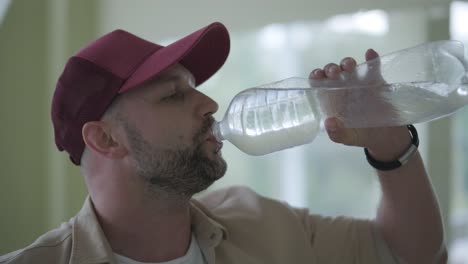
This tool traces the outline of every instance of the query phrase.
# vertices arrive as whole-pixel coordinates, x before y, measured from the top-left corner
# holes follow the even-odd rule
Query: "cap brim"
[[[152,79],[169,67],[179,62],[191,72],[195,78],[197,86],[204,82],[220,69],[226,60],[229,53],[230,45],[229,33],[223,24],[215,22],[169,45],[158,50],[148,57],[135,71],[124,84],[118,92],[121,93],[133,88],[141,85],[147,81]]]

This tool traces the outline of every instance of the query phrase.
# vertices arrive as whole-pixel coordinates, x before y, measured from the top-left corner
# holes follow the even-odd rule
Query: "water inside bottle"
[[[449,115],[466,105],[468,101],[468,94],[467,87],[463,85],[449,85],[445,83],[429,81],[431,82],[413,82],[393,84],[385,84],[380,86],[374,87],[342,89],[314,89],[315,96],[320,103],[320,113],[323,118],[332,117],[336,117],[343,121],[345,126],[352,128],[397,126],[402,125],[420,123],[429,121]]]
[[[313,104],[309,100],[307,93],[309,89],[249,89],[240,94],[231,104],[225,118],[222,122],[229,126],[229,134],[223,132],[223,136],[240,149],[251,155],[261,155],[287,148],[292,146],[304,144],[312,141],[318,133],[320,122]]]
[[[446,83],[436,82],[414,82],[410,83],[406,83],[389,85],[389,89],[383,94],[387,101],[391,101],[393,107],[397,110],[399,119],[396,125],[420,123],[425,122],[444,117],[453,113],[467,104],[468,100],[468,87],[464,85],[450,85]]]

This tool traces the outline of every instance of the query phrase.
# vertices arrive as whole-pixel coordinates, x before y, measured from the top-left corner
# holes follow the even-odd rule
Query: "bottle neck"
[[[222,134],[221,129],[221,122],[223,121],[215,121],[212,126],[212,130],[213,134],[217,141],[221,142],[221,141],[225,140],[225,139]]]

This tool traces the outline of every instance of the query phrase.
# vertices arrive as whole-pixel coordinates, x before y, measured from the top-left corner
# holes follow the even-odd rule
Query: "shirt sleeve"
[[[359,219],[348,217],[328,217],[308,214],[308,210],[302,210],[306,229],[310,234],[312,249],[319,263],[358,263],[363,264],[370,263],[397,264],[405,264],[393,254],[371,220]]]

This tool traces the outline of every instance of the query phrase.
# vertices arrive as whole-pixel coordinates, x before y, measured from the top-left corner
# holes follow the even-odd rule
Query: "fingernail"
[[[314,76],[318,76],[317,75],[320,70],[321,69],[316,69],[312,71],[312,73]]]
[[[338,67],[334,65],[332,66],[331,66],[327,69],[329,74],[336,73],[338,71]]]
[[[378,54],[375,50],[371,48],[370,50],[369,48],[369,51],[372,55],[377,56],[378,56]]]
[[[345,59],[344,59],[341,64],[343,68],[348,69],[352,68],[356,66],[356,62],[353,58],[349,58],[349,57]]]

